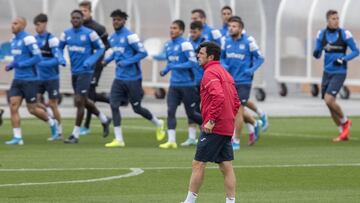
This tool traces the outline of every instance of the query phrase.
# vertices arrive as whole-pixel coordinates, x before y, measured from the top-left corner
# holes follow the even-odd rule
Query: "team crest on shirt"
[[[80,38],[81,41],[85,41],[86,40],[86,36],[85,35],[81,35]]]
[[[124,43],[125,42],[125,38],[120,38],[120,43]]]
[[[245,49],[245,45],[244,44],[240,44],[239,47],[239,49]]]
[[[177,45],[174,47],[174,51],[177,51],[179,49],[179,45]]]
[[[22,41],[18,41],[17,46],[21,47],[20,46],[22,45]]]

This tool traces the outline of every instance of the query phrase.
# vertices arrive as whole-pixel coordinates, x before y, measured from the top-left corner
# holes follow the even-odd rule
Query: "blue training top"
[[[200,85],[201,80],[203,76],[204,71],[200,64],[198,63],[196,63],[196,65],[193,70],[195,76],[195,80],[197,85]],[[195,40],[194,40],[190,37],[189,36],[189,40],[192,45],[195,51],[196,50],[197,50],[200,44],[206,41],[206,39],[202,36]]]
[[[230,36],[226,37],[224,42],[222,46],[221,57],[221,63],[228,71],[233,77],[236,84],[251,84],[253,80],[253,76],[256,70],[264,63],[264,59],[260,52],[255,40],[252,36],[248,36],[244,31],[239,39],[234,39]]]
[[[40,48],[42,56],[42,58],[41,62],[37,64],[38,75],[38,79],[41,80],[52,80],[59,79],[59,64],[65,64],[65,60],[62,55],[61,51],[59,49],[59,41],[55,36],[48,32],[43,33],[35,35],[35,37],[37,41],[37,43]]]
[[[166,68],[163,70],[165,74],[172,70],[170,81],[170,87],[183,86],[195,86],[195,78],[193,70],[197,63],[193,47],[190,42],[181,36],[180,36],[167,42],[165,45],[167,64]]]
[[[138,36],[129,30],[125,27],[118,30],[110,36],[108,40],[112,51],[111,55],[105,59],[105,63],[109,63],[114,59],[116,63],[116,73],[115,78],[119,80],[125,80],[129,81],[142,79],[142,73],[141,68],[140,61],[147,56],[147,52],[144,48],[144,46],[140,41]]]
[[[83,26],[79,28],[71,28],[64,31],[61,35],[59,48],[63,51],[66,44],[68,49],[71,63],[71,70],[73,75],[86,74],[92,74],[94,70],[94,66],[99,59],[100,59],[104,52],[105,48],[100,38],[96,32]]]
[[[316,40],[316,46],[314,52],[314,58],[320,58],[323,50],[325,51],[324,66],[324,71],[333,74],[346,74],[347,70],[347,62],[353,59],[359,55],[359,49],[350,31],[341,28],[335,29],[331,29],[327,28],[319,31]],[[345,63],[341,64],[343,65],[333,63],[338,59],[342,59]],[[346,55],[347,47],[350,47],[351,52]]]
[[[41,54],[35,38],[25,31],[21,31],[14,36],[11,41],[11,53],[14,58],[14,62],[16,62],[17,66],[15,69],[15,74],[14,79],[19,80],[37,80],[37,73],[35,65],[40,62],[41,58]]]

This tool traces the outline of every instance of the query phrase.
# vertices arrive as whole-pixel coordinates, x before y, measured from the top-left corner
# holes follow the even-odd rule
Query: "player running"
[[[167,63],[165,68],[160,73],[161,76],[165,76],[168,72],[172,71],[169,90],[167,95],[168,117],[167,123],[168,127],[168,141],[165,143],[160,145],[159,147],[164,149],[171,148],[177,148],[176,137],[176,111],[178,106],[183,102],[186,110],[187,117],[200,125],[202,120],[200,114],[196,112],[195,108],[196,106],[196,96],[194,75],[193,70],[197,63],[196,57],[191,43],[182,36],[186,27],[182,20],[174,20],[170,27],[170,34],[171,40],[165,44]]]
[[[340,134],[332,140],[335,142],[346,141],[348,139],[352,122],[343,112],[336,100],[336,96],[343,85],[346,78],[347,70],[347,63],[359,55],[359,50],[353,37],[350,31],[339,27],[339,19],[338,12],[334,10],[330,10],[326,13],[327,27],[319,31],[316,40],[316,46],[313,55],[316,59],[320,58],[323,50],[325,51],[324,64],[324,69],[321,86],[322,96],[331,114],[332,119],[339,129]],[[347,54],[347,48],[350,48],[351,52]]]
[[[111,17],[113,21],[113,25],[115,32],[109,37],[109,41],[112,53],[109,57],[104,60],[104,66],[114,60],[116,64],[116,69],[115,78],[111,87],[110,102],[114,126],[115,139],[111,142],[106,144],[105,147],[124,147],[125,145],[122,132],[121,123],[121,116],[119,108],[123,102],[127,102],[129,101],[135,113],[139,114],[146,119],[152,122],[157,127],[156,132],[156,137],[158,141],[160,141],[165,138],[164,121],[157,118],[146,108],[142,107],[141,103],[144,93],[142,87],[142,75],[140,61],[148,55],[137,35],[129,30],[124,26],[128,17],[127,13],[118,9],[111,12]]]
[[[261,121],[257,121],[254,117],[244,110],[244,106],[246,106],[249,98],[254,74],[257,69],[264,63],[264,59],[259,50],[254,38],[241,31],[244,29],[244,24],[240,17],[234,16],[229,19],[229,36],[225,39],[225,43],[222,46],[221,60],[225,67],[234,78],[239,96],[242,105],[240,109],[243,114],[244,121],[248,124],[249,132],[249,138],[248,145],[253,145],[260,135]],[[239,137],[241,130],[240,122],[236,123],[236,127],[233,145],[234,149],[239,149],[240,145]],[[237,117],[242,115],[238,115]]]
[[[34,18],[35,29],[37,33],[35,36],[38,45],[41,51],[42,56],[42,60],[36,65],[38,73],[38,93],[37,97],[39,101],[43,94],[47,91],[49,100],[48,104],[54,116],[58,123],[58,135],[54,137],[51,137],[47,140],[52,141],[62,139],[61,115],[58,106],[59,99],[60,95],[59,88],[59,65],[65,65],[65,60],[62,55],[59,49],[59,40],[52,34],[47,31],[47,26],[48,18],[46,14],[41,13]]]
[[[25,98],[28,111],[38,118],[48,123],[50,127],[52,137],[58,137],[57,128],[57,121],[49,116],[37,103],[36,95],[37,93],[37,75],[36,66],[41,60],[41,53],[35,38],[26,32],[25,29],[27,23],[24,17],[17,17],[13,20],[11,28],[14,35],[11,41],[11,52],[14,57],[13,61],[10,64],[6,65],[6,72],[14,69],[15,73],[9,92],[11,117],[11,122],[13,129],[13,139],[4,143],[8,145],[24,145],[20,123],[19,109],[24,98]]]
[[[100,112],[94,104],[88,97],[88,93],[96,61],[103,55],[105,49],[101,40],[95,31],[86,28],[82,25],[83,21],[83,13],[79,10],[75,10],[71,12],[71,22],[73,27],[66,30],[61,35],[59,48],[63,51],[66,45],[69,53],[71,63],[72,83],[75,95],[75,105],[77,109],[75,124],[72,134],[64,142],[68,144],[77,144],[80,134],[80,127],[83,119],[85,107],[97,116],[98,116],[103,126],[103,136],[106,137],[109,133],[109,127],[111,120],[105,116],[102,112]]]

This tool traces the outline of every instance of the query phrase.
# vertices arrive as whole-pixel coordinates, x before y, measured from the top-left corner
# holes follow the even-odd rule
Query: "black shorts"
[[[330,74],[326,72],[323,73],[321,88],[322,98],[323,100],[325,95],[325,94],[329,94],[335,97],[337,97],[336,96],[342,87],[346,78],[346,74]]]
[[[44,94],[46,91],[48,94],[49,99],[58,99],[60,95],[59,90],[59,80],[57,79],[53,80],[48,80],[38,81],[38,93],[40,94]]]
[[[87,97],[88,95],[89,90],[92,78],[92,74],[81,74],[79,75],[73,75],[72,78],[72,84],[75,95],[79,95]]]
[[[236,89],[241,103],[242,105],[246,106],[250,96],[251,88],[252,85],[250,84],[239,84],[241,85],[236,85]]]
[[[37,101],[36,94],[37,96],[38,85],[38,81],[34,81],[18,80],[14,79],[16,80],[13,80],[9,91],[9,97],[18,96],[20,96],[26,100],[26,103],[36,103]]]
[[[231,142],[231,136],[225,136],[214,134],[207,134],[203,132],[201,132],[198,141],[195,157],[194,159],[197,161],[206,162],[210,162],[221,163],[225,161],[231,161],[234,159],[233,150]]]
[[[110,95],[110,104],[114,107],[119,107],[125,104],[129,101],[134,105],[136,106],[136,103],[141,102],[142,98],[143,98],[144,94],[142,87],[142,80],[128,81],[114,79],[113,83],[112,84]]]

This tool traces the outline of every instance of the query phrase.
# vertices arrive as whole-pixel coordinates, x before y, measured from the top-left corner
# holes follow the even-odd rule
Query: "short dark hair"
[[[232,13],[232,8],[230,6],[226,5],[227,6],[222,7],[221,11],[226,10],[230,10]]]
[[[195,21],[190,24],[190,29],[192,30],[197,29],[202,30],[203,29],[203,25],[202,22],[198,21]]]
[[[33,22],[35,25],[39,22],[44,23],[48,22],[48,18],[46,14],[42,13],[41,13],[36,16],[34,18]]]
[[[75,13],[77,13],[81,15],[83,18],[83,12],[82,14],[81,10],[76,9],[72,11],[71,14],[72,15]]]
[[[217,61],[221,60],[220,59],[221,49],[216,43],[212,42],[204,42],[199,45],[199,49],[197,50],[201,50],[200,49],[205,47],[206,49],[206,53],[208,57],[212,55],[214,56],[214,60]]]
[[[79,3],[79,7],[87,7],[89,10],[90,12],[92,9],[92,3],[91,2],[86,0],[87,1],[81,1],[83,2]]]
[[[244,23],[242,19],[240,18],[242,17],[237,16],[233,16],[229,18],[228,23],[232,22],[236,22],[240,24],[239,25],[243,28],[244,28]]]
[[[339,13],[335,10],[331,10],[333,9],[329,10],[328,10],[326,14],[326,19],[329,19],[329,17],[335,14],[337,14]]]
[[[119,9],[114,10],[111,14],[110,17],[114,18],[115,17],[119,17],[124,19],[127,20],[128,16],[128,14],[126,12]]]
[[[183,21],[179,19],[178,20],[174,20],[172,23],[172,24],[176,24],[180,29],[180,30],[185,31],[185,25],[184,21]]]
[[[204,10],[200,9],[195,9],[191,11],[192,14],[197,13],[199,14],[201,18],[206,18],[206,15]]]

